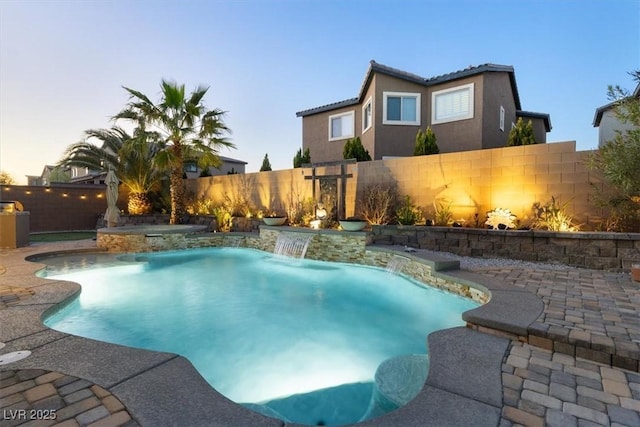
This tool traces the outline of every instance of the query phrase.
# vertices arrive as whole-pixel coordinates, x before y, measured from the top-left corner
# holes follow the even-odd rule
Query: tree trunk
[[[175,159],[171,169],[170,178],[171,213],[170,220],[170,224],[180,224],[185,213],[184,198],[183,165],[182,151],[180,145],[175,143],[172,149]]]

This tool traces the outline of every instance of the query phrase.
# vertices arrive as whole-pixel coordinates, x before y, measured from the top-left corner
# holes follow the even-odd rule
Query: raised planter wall
[[[632,263],[640,262],[640,233],[556,232],[531,230],[525,231],[510,231],[447,227],[403,226],[386,225],[388,226],[373,226],[373,243],[407,245],[412,247],[454,253],[459,255],[489,258],[509,258],[522,260],[565,264],[578,267],[607,270],[630,270]]]

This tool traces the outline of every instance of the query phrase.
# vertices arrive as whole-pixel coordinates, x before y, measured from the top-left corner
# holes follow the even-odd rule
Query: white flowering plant
[[[493,229],[512,229],[516,228],[515,222],[517,217],[508,209],[501,208],[497,208],[487,213],[487,219],[485,222],[485,224]]]

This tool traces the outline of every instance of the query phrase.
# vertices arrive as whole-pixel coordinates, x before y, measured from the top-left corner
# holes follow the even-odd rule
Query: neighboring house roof
[[[616,100],[597,108],[594,116],[593,123],[593,127],[599,127],[602,118],[605,112],[614,108],[618,104],[620,100]],[[639,83],[630,97],[640,98],[640,84]]]
[[[223,156],[218,155],[219,158],[223,161],[229,163],[244,164],[244,165],[248,164],[248,162]]]
[[[544,121],[545,128],[546,132],[550,132],[552,128],[550,120],[550,115],[545,113],[531,112],[527,111],[517,110],[516,113],[516,117],[521,117],[541,119]]]
[[[45,175],[45,173],[49,172],[49,173],[55,169],[55,166],[49,165],[45,165],[42,172],[41,177]]]
[[[370,83],[374,73],[378,73],[388,75],[403,80],[422,85],[428,87],[463,78],[487,72],[508,72],[514,97],[516,109],[521,108],[513,67],[509,66],[493,64],[484,64],[477,66],[471,66],[466,69],[434,77],[426,78],[401,70],[381,64],[380,64],[371,59],[370,64],[360,89],[358,97],[345,100],[297,112],[296,117],[303,117],[357,104],[362,102],[363,98]]]

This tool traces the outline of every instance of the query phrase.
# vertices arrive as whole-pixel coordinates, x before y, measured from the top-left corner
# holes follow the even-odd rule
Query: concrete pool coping
[[[49,310],[73,297],[80,289],[78,284],[35,277],[35,273],[43,265],[26,261],[25,256],[53,252],[57,245],[51,244],[3,253],[2,262],[6,269],[0,276],[0,284],[34,290],[34,295],[0,311],[0,321],[3,325],[0,341],[7,342],[3,352],[29,349],[34,353],[25,360],[0,367],[0,370],[17,369],[46,369],[76,376],[91,381],[113,393],[126,407],[137,422],[144,425],[291,425],[252,412],[228,400],[208,385],[187,359],[179,355],[135,349],[73,336],[48,329],[41,322],[41,316]],[[431,363],[425,387],[412,402],[396,411],[359,424],[365,426],[402,425],[498,425],[502,407],[501,365],[510,343],[509,339],[460,327],[432,333],[428,338]],[[444,271],[433,273],[454,277],[490,291],[493,296],[487,305],[466,313],[472,320],[483,321],[495,326],[510,326],[510,320],[517,319],[513,327],[514,334],[528,327],[537,317],[537,308],[531,308],[530,299],[520,290],[509,289],[504,285],[465,271],[452,271],[446,260],[426,260],[433,263],[445,262]],[[86,251],[93,241],[82,248]]]

